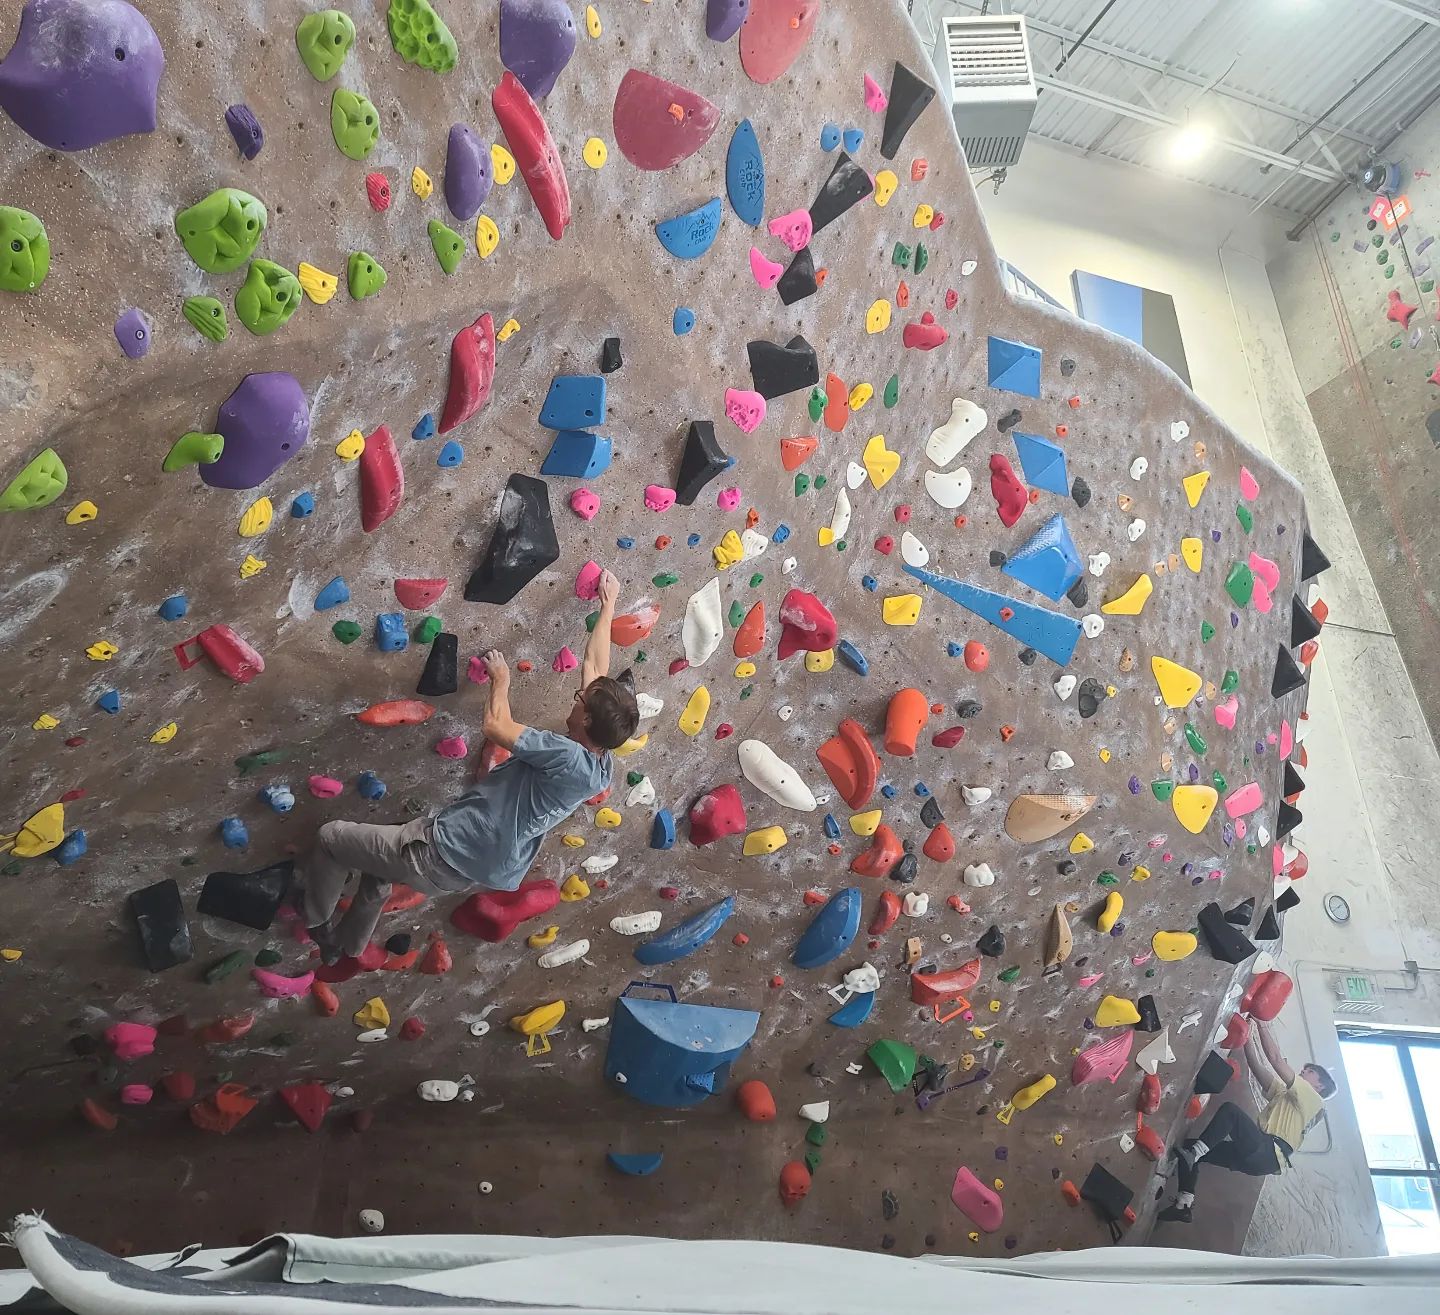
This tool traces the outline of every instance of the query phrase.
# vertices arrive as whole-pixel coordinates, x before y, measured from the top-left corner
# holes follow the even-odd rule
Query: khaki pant
[[[313,849],[301,868],[304,887],[304,914],[308,927],[326,926],[341,952],[355,957],[361,954],[369,943],[396,881],[428,896],[451,894],[470,888],[470,884],[439,857],[430,842],[431,818],[422,817],[403,824],[379,825],[338,820],[325,823],[317,833]],[[330,927],[338,905],[353,877],[358,879],[349,907],[336,927]]]

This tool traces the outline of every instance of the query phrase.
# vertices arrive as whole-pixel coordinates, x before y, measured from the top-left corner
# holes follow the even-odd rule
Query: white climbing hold
[[[1135,1143],[1135,1139],[1133,1135],[1127,1132],[1120,1134],[1119,1143],[1120,1147],[1123,1153],[1129,1153],[1134,1150]]]
[[[357,1042],[369,1044],[388,1040],[388,1031],[383,1028],[377,1028],[358,1033],[355,1038]]]
[[[1058,698],[1063,701],[1067,700],[1076,688],[1077,679],[1074,675],[1067,673],[1055,680],[1053,687]]]
[[[690,597],[682,626],[682,642],[687,661],[692,668],[702,665],[716,652],[723,636],[723,626],[719,579],[713,576],[708,583]]]
[[[469,1027],[470,1034],[476,1038],[482,1037],[488,1034],[491,1030],[491,1026],[489,1022],[482,1019],[471,1023]]]
[[[639,719],[643,721],[651,719],[659,715],[664,706],[664,701],[644,692],[639,692],[636,696]]]
[[[591,1033],[599,1030],[607,1026],[610,1021],[608,1017],[602,1017],[598,1018],[589,1018],[582,1020],[582,1030],[586,1033]]]
[[[812,1123],[823,1124],[828,1120],[830,1112],[830,1102],[823,1101],[802,1105],[798,1112],[800,1118],[805,1119]]]
[[[847,465],[846,476],[846,483],[851,490],[857,490],[867,480],[867,474],[863,466],[851,460]]]
[[[977,888],[989,887],[995,883],[995,874],[987,863],[968,865],[964,871],[963,878],[966,885]]]
[[[989,801],[994,793],[990,787],[975,787],[964,785],[961,789],[963,801],[968,805],[978,805]]]
[[[1062,750],[1056,750],[1051,752],[1047,761],[1048,770],[1055,771],[1066,770],[1074,766],[1074,760],[1068,753]]]
[[[494,1188],[491,1182],[482,1180],[477,1185],[479,1193],[483,1195],[488,1195],[493,1193]]]
[[[968,469],[962,466],[948,473],[930,470],[925,471],[926,492],[936,504],[943,508],[951,510],[961,507],[969,497],[972,489],[972,478]]]
[[[1202,1012],[1198,1010],[1185,1014],[1182,1018],[1178,1031],[1182,1034],[1186,1031],[1193,1027],[1198,1026],[1202,1018]]]
[[[904,562],[908,565],[914,567],[923,567],[929,562],[929,553],[927,548],[914,534],[907,530],[903,532],[901,540],[901,552]]]
[[[605,855],[594,855],[585,859],[582,865],[587,874],[596,875],[606,872],[618,864],[619,860],[618,855],[607,854]]]
[[[820,544],[825,547],[838,540],[843,539],[851,523],[852,509],[848,494],[844,488],[838,488],[835,506],[829,528],[820,530]]]
[[[960,269],[962,277],[970,277],[978,267],[978,262],[973,259],[968,259],[962,262]]]
[[[567,945],[556,947],[539,956],[537,965],[543,969],[551,969],[573,963],[589,953],[590,941],[583,938]]]
[[[929,434],[924,451],[927,460],[940,467],[947,466],[960,455],[975,437],[988,426],[988,413],[969,399],[957,398],[952,401],[951,417]]]
[[[1089,638],[1093,639],[1098,637],[1103,631],[1105,627],[1104,619],[1098,614],[1091,613],[1084,616],[1081,622],[1083,633]]]
[[[659,929],[663,916],[657,909],[637,914],[617,916],[610,921],[610,928],[617,933],[629,936],[650,933]]]
[[[1153,1040],[1135,1055],[1135,1064],[1147,1074],[1155,1074],[1160,1063],[1174,1063],[1175,1055],[1169,1041],[1169,1029],[1166,1025]]]
[[[848,971],[842,979],[843,987],[851,993],[866,994],[877,991],[880,984],[880,977],[877,969],[867,961],[858,967]]]
[[[908,916],[918,917],[923,916],[928,912],[929,904],[929,894],[922,892],[912,892],[907,893],[904,897],[903,906],[904,913]]]
[[[789,574],[793,572],[798,566],[798,560],[792,556],[784,559],[782,566],[782,573]]]
[[[1088,559],[1088,571],[1097,578],[1101,578],[1111,562],[1110,554],[1102,552],[1090,555]]]
[[[792,705],[782,705],[777,711],[777,715],[782,722],[788,722],[794,714],[794,709]]]
[[[774,753],[766,743],[756,739],[745,739],[737,746],[741,771],[748,781],[782,806],[798,811],[809,812],[817,808],[817,802],[811,790],[797,770]]]
[[[448,1103],[457,1099],[460,1092],[460,1084],[452,1080],[433,1079],[420,1082],[417,1091],[422,1100],[433,1103]]]
[[[1137,517],[1128,524],[1126,532],[1130,542],[1136,542],[1145,533],[1147,525],[1144,519]]]
[[[385,1225],[385,1217],[381,1211],[372,1209],[364,1209],[359,1212],[359,1222],[362,1229],[368,1233],[377,1234],[383,1232]]]
[[[749,561],[764,555],[770,543],[769,538],[754,528],[747,528],[741,534],[742,552],[741,562]]]
[[[852,1075],[860,1075],[863,1071],[863,1066],[857,1062],[853,1061],[846,1064],[846,1073]]]
[[[1129,470],[1130,477],[1134,480],[1138,481],[1146,474],[1149,468],[1148,460],[1145,457],[1141,456],[1134,459],[1131,464]]]
[[[657,797],[655,788],[649,777],[645,776],[634,786],[627,793],[625,802],[627,807],[647,807],[655,802]]]
[[[1182,420],[1171,423],[1170,427],[1170,437],[1173,442],[1178,442],[1189,436],[1190,428],[1187,421]]]

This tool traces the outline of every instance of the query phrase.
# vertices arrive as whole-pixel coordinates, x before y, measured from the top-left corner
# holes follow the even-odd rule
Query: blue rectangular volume
[[[1001,389],[1036,398],[1040,397],[1041,350],[1033,346],[1001,338],[990,336],[988,340],[988,382],[991,387]]]
[[[558,430],[576,430],[591,429],[604,424],[606,419],[606,381],[603,375],[555,376],[539,417],[540,426]]]
[[[609,468],[612,458],[612,444],[611,439],[580,431],[566,430],[557,434],[541,470],[542,475],[578,478],[591,478],[601,474]]]

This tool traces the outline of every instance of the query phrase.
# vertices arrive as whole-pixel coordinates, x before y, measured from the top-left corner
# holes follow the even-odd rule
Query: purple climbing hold
[[[114,329],[115,337],[125,355],[132,360],[144,357],[150,349],[150,328],[148,319],[139,309],[131,308],[122,313],[115,322]]]
[[[444,191],[447,205],[456,219],[463,221],[474,218],[491,191],[492,181],[490,149],[484,145],[468,125],[459,123],[450,127],[444,177]]]
[[[19,30],[13,47],[0,63],[0,106],[22,130],[50,149],[79,151],[133,133],[149,133],[156,128],[157,87],[166,62],[158,37],[146,18],[126,0],[29,0],[22,11]]]
[[[748,15],[751,0],[707,0],[706,27],[707,36],[711,39],[720,42],[728,41],[738,30]]]
[[[499,42],[501,64],[513,73],[534,100],[539,101],[549,94],[573,54],[577,39],[575,21],[565,0],[501,0]]]
[[[197,469],[203,481],[212,487],[248,490],[259,485],[302,448],[309,438],[310,418],[307,399],[298,381],[289,373],[271,372],[248,375],[220,408],[215,428],[226,440],[220,458]]]
[[[225,122],[238,148],[245,159],[254,159],[260,152],[264,143],[263,128],[254,114],[244,103],[229,106],[225,113]]]

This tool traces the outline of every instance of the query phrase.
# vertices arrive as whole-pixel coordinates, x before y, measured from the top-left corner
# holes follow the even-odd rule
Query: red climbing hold
[[[683,672],[688,669],[690,664],[686,658],[676,658],[670,663],[668,669],[668,674],[673,677]]]
[[[895,546],[895,542],[892,536],[888,535],[882,535],[876,539],[874,547],[882,554],[888,556],[893,550]]]
[[[555,906],[559,901],[559,889],[555,882],[547,879],[526,881],[515,891],[487,891],[470,896],[451,912],[451,923],[459,930],[482,940],[493,943],[505,940],[521,922],[537,917]]]
[[[721,116],[718,107],[698,93],[632,67],[622,78],[615,94],[612,112],[614,140],[628,160],[639,169],[653,172],[668,169],[698,152],[713,134]]]
[[[959,298],[958,293],[953,289],[948,289],[945,294],[944,303],[947,310],[953,310],[957,307]]]
[[[741,1084],[736,1090],[735,1097],[736,1103],[745,1117],[751,1121],[760,1122],[774,1121],[777,1111],[773,1095],[768,1087],[763,1081],[752,1079]]]
[[[805,47],[815,29],[821,10],[819,0],[752,0],[748,15],[740,28],[739,46],[742,68],[752,81],[761,84],[772,83],[786,73]]]
[[[893,514],[897,523],[906,524],[910,522],[912,515],[912,507],[908,504],[900,504],[895,507]]]
[[[425,1034],[426,1029],[423,1021],[417,1017],[411,1016],[403,1022],[399,1031],[400,1039],[408,1041],[416,1040]]]
[[[893,891],[888,890],[881,892],[876,912],[867,930],[868,934],[872,936],[882,935],[894,925],[898,918],[902,909],[902,903],[898,894]]]
[[[918,322],[913,322],[905,326],[902,335],[903,345],[907,348],[930,351],[948,341],[948,331],[936,322],[932,312],[926,311]]]
[[[910,301],[910,290],[908,285],[902,278],[898,285],[895,298],[895,303],[897,307],[903,309],[908,308]]]
[[[389,181],[382,172],[373,172],[366,175],[365,181],[368,199],[370,204],[375,211],[382,212],[388,209],[391,203],[392,197]]]
[[[974,958],[958,968],[945,972],[931,974],[915,973],[911,976],[911,998],[913,1003],[927,1006],[943,1004],[963,1000],[966,993],[974,988],[979,980],[982,965],[980,958]]]
[[[1277,970],[1256,974],[1241,1000],[1238,1011],[1248,1014],[1257,1021],[1266,1022],[1272,1021],[1279,1013],[1289,998],[1293,984],[1289,976]]]
[[[392,516],[399,507],[404,494],[404,475],[389,427],[382,425],[367,438],[359,460],[361,493],[361,528],[368,533],[375,530]]]
[[[780,1174],[779,1191],[782,1202],[787,1206],[795,1206],[808,1194],[811,1184],[811,1175],[807,1166],[801,1161],[791,1161],[784,1165]]]
[[[881,823],[873,834],[870,847],[851,861],[850,870],[860,875],[879,878],[888,877],[903,856],[904,851],[898,837],[888,825]]]
[[[318,1131],[334,1097],[319,1081],[293,1084],[280,1088],[278,1094],[301,1124],[312,1134]]]
[[[403,883],[396,882],[393,886],[391,894],[382,907],[382,913],[387,914],[403,911],[420,906],[428,897]]]
[[[752,606],[736,632],[733,644],[733,652],[736,657],[745,658],[753,656],[761,651],[766,640],[765,611],[763,600],[758,600]]]
[[[97,1128],[106,1131],[113,1131],[118,1125],[118,1118],[92,1098],[87,1098],[82,1103],[80,1111],[85,1120]]]
[[[496,364],[496,341],[492,315],[487,312],[470,325],[456,333],[451,345],[449,382],[446,401],[439,427],[439,434],[445,434],[470,420],[483,408],[491,392]]]
[[[443,578],[435,579],[397,579],[393,586],[395,595],[400,604],[408,610],[425,610],[433,606],[443,595],[448,585],[448,579]]]
[[[1147,1157],[1153,1162],[1158,1162],[1165,1151],[1164,1141],[1154,1129],[1142,1123],[1138,1125],[1135,1138],[1136,1144]]]
[[[173,650],[182,670],[187,670],[207,656],[225,674],[238,683],[248,683],[265,670],[264,658],[248,643],[237,635],[227,624],[215,623],[190,639],[174,646]],[[193,655],[190,650],[197,644],[201,652]]]
[[[827,897],[824,893],[812,889],[805,892],[802,898],[804,904],[811,906],[818,906],[827,902]]]
[[[419,957],[419,948],[414,948],[403,954],[388,953],[381,967],[381,971],[406,972],[414,966]]]
[[[1141,1114],[1151,1114],[1159,1109],[1162,1096],[1162,1089],[1159,1077],[1155,1074],[1146,1074],[1137,1097],[1137,1111]]]
[[[689,835],[692,845],[705,846],[718,839],[745,831],[747,820],[745,806],[737,788],[730,784],[724,784],[701,796],[689,811],[690,830]]]
[[[782,631],[777,654],[782,661],[799,651],[823,652],[834,647],[838,637],[838,629],[834,616],[815,595],[796,589],[790,589],[782,602],[779,613]]]
[[[838,734],[825,742],[817,750],[817,757],[830,779],[852,810],[860,810],[869,801],[876,787],[879,773],[879,759],[863,729],[853,719],[845,718],[839,725]]]
[[[316,1003],[317,1010],[325,1017],[333,1017],[338,1013],[339,1003],[338,997],[330,985],[317,979],[310,985],[310,992]]]
[[[634,613],[622,614],[614,618],[611,627],[611,642],[619,647],[629,647],[649,637],[660,615],[659,605],[650,605]]]
[[[1412,316],[1420,307],[1405,303],[1398,290],[1392,290],[1388,293],[1386,316],[1387,320],[1398,323],[1404,328],[1408,328]]]
[[[924,844],[922,852],[933,861],[942,863],[947,862],[954,857],[956,850],[953,837],[947,825],[942,821],[935,826]]]
[[[188,1111],[191,1122],[203,1130],[225,1135],[240,1123],[258,1102],[247,1095],[244,1087],[238,1084],[227,1084],[220,1087],[212,1097],[193,1104]]]
[[[444,938],[436,933],[432,933],[427,951],[419,967],[418,971],[426,975],[441,975],[450,971],[453,966],[453,960]]]
[[[891,696],[887,710],[884,737],[885,751],[893,756],[914,756],[918,737],[929,718],[929,707],[927,697],[919,690],[907,686]]]
[[[510,750],[499,744],[486,740],[482,744],[478,759],[478,764],[475,776],[476,783],[484,780],[496,767],[509,760],[512,755]]]
[[[203,1044],[226,1044],[236,1040],[245,1035],[254,1027],[255,1015],[247,1014],[219,1019],[197,1030],[197,1040]]]
[[[995,500],[1000,520],[1007,528],[1016,525],[1027,504],[1027,491],[1016,475],[1008,458],[1001,454],[993,454],[990,460],[991,482],[991,493]]]
[[[435,707],[420,700],[408,699],[375,703],[356,715],[356,720],[366,725],[386,727],[422,724],[435,714]]]
[[[732,943],[738,947],[742,947],[749,944],[749,938],[747,934],[738,931],[732,939]]]
[[[610,796],[613,790],[613,785],[607,787],[596,795],[592,796],[584,801],[586,807],[596,807],[602,805]]]
[[[849,392],[843,380],[833,373],[828,373],[825,386],[826,404],[823,415],[826,426],[833,432],[842,432],[850,416]]]
[[[989,653],[985,645],[979,641],[971,640],[966,643],[964,651],[964,659],[966,667],[971,671],[977,673],[983,672],[987,669],[989,661]]]
[[[571,220],[571,200],[563,163],[543,117],[529,94],[512,72],[507,71],[492,95],[492,109],[550,236],[558,242]]]
[[[780,439],[780,449],[783,468],[788,472],[792,472],[799,468],[818,448],[818,440],[815,436],[788,437]]]
[[[1221,1049],[1236,1050],[1241,1048],[1249,1041],[1250,1031],[1250,1021],[1242,1013],[1233,1013],[1230,1019],[1224,1036],[1219,1045]]]
[[[180,1103],[193,1099],[196,1086],[194,1076],[187,1071],[180,1070],[168,1073],[162,1076],[160,1080],[162,1088],[170,1099]]]

